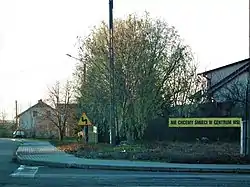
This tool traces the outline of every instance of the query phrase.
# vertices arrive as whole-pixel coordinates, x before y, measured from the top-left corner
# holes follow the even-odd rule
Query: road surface
[[[40,166],[34,166],[32,167],[19,165],[11,162],[13,153],[18,143],[11,140],[0,139],[0,187],[47,187],[51,186],[58,187],[78,187],[89,186],[93,187],[110,186],[155,186],[153,187],[162,186],[179,186],[183,187],[192,186],[210,187],[214,186],[231,187],[250,187],[250,175],[238,174],[217,174],[181,173],[134,172],[124,171],[113,171],[74,169],[51,168]]]
[[[17,147],[20,142],[19,141],[15,141],[10,139],[1,139],[0,137],[0,180],[2,180],[6,178],[7,177],[9,177],[9,173],[10,173],[16,169],[18,165],[12,162],[13,153],[14,153]]]

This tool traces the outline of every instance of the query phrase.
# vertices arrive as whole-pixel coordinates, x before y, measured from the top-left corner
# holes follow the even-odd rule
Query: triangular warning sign
[[[92,124],[86,114],[87,113],[83,113],[78,123],[78,125],[83,126],[88,126],[92,125]]]

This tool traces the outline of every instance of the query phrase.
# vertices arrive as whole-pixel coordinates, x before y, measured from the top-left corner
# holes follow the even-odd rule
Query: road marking
[[[24,139],[17,139],[11,138],[13,139],[8,139],[15,142],[23,142]]]
[[[29,167],[24,165],[20,165],[16,170],[16,171],[9,175],[12,177],[21,177],[34,178],[39,168],[40,167]]]

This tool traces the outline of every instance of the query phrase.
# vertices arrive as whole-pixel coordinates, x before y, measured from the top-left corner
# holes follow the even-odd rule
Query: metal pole
[[[86,67],[86,63],[81,59],[83,58],[79,59],[78,58],[71,56],[73,55],[67,54],[66,55],[68,56],[75,59],[80,61],[84,63],[83,66],[84,66],[84,70],[82,71],[84,71],[83,80],[83,84],[82,88],[84,89],[84,87],[86,84],[86,72],[87,74],[86,70],[87,72]],[[84,126],[83,125],[82,131],[84,132],[85,136],[85,141],[87,144],[89,140],[88,129],[88,125]]]
[[[17,104],[17,100],[16,99],[15,104],[16,118],[16,130],[18,127],[18,111]]]
[[[249,127],[248,129],[249,119],[249,108],[248,110],[249,106],[249,75],[250,75],[248,71],[247,83],[246,90],[245,107],[245,122],[244,122],[242,127],[240,128],[244,128],[242,130],[244,131],[242,135],[243,137],[243,143],[244,141],[243,145],[244,149],[243,153],[244,155],[248,155],[249,154],[248,143],[248,132],[247,134]]]
[[[86,86],[86,63],[84,63],[84,83]]]
[[[247,88],[246,103],[246,129],[245,127],[246,133],[246,155],[249,156],[250,156],[250,114],[249,110],[250,92],[250,68],[249,66],[248,68],[248,75],[247,82],[247,86],[246,90]],[[250,66],[250,64],[248,65]]]
[[[246,137],[247,135],[246,142],[246,155],[249,156],[250,156],[250,116],[249,107],[250,95],[249,91],[250,87],[250,67],[248,67],[247,89],[246,104],[246,127],[245,125],[246,133]],[[249,57],[250,55],[250,24],[249,26]],[[250,21],[250,0],[249,1],[249,23]],[[248,63],[248,66],[250,66],[250,63]]]
[[[250,0],[249,1],[249,13],[248,11],[249,17],[249,42],[248,40],[249,44],[249,58],[250,56]]]
[[[115,116],[114,112],[115,114],[114,91],[114,56],[113,39],[113,0],[109,0],[109,51],[110,69],[110,89],[111,93],[110,100],[110,144],[114,145],[115,143]]]
[[[84,128],[85,132],[85,140],[87,144],[89,141],[88,127],[88,126],[87,124]],[[84,61],[84,87],[86,84],[86,72],[87,74],[86,69],[86,64]]]

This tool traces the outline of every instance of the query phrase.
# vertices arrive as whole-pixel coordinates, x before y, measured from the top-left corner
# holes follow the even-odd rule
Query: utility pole
[[[248,62],[248,70],[247,87],[246,104],[246,108],[247,106],[246,113],[246,123],[245,127],[246,131],[246,155],[249,156],[250,156],[250,110],[249,112],[250,106],[249,104],[250,100],[250,89],[249,91],[250,87],[250,62]],[[249,58],[250,56],[250,24],[249,27],[249,42],[248,40],[249,44]],[[249,17],[249,24],[250,22],[250,0],[249,1],[249,13],[248,11]]]
[[[114,94],[114,82],[115,84],[114,77],[115,73],[114,68],[114,55],[113,36],[113,0],[109,0],[109,52],[110,70],[110,89],[111,93],[110,98],[110,144],[115,145],[116,141],[115,118],[115,111]]]
[[[248,66],[247,73],[248,73],[247,80],[246,92],[245,105],[245,120],[242,125],[241,128],[244,128],[240,130],[243,131],[241,136],[242,140],[242,151],[241,153],[245,156],[249,156],[250,152],[249,145],[250,141],[249,140],[250,134],[249,122],[250,116],[249,109],[249,105],[250,97],[249,99],[250,93],[249,95],[250,78],[249,68]]]
[[[17,100],[15,101],[15,105],[16,119],[16,130],[18,127],[18,111],[17,104]]]

